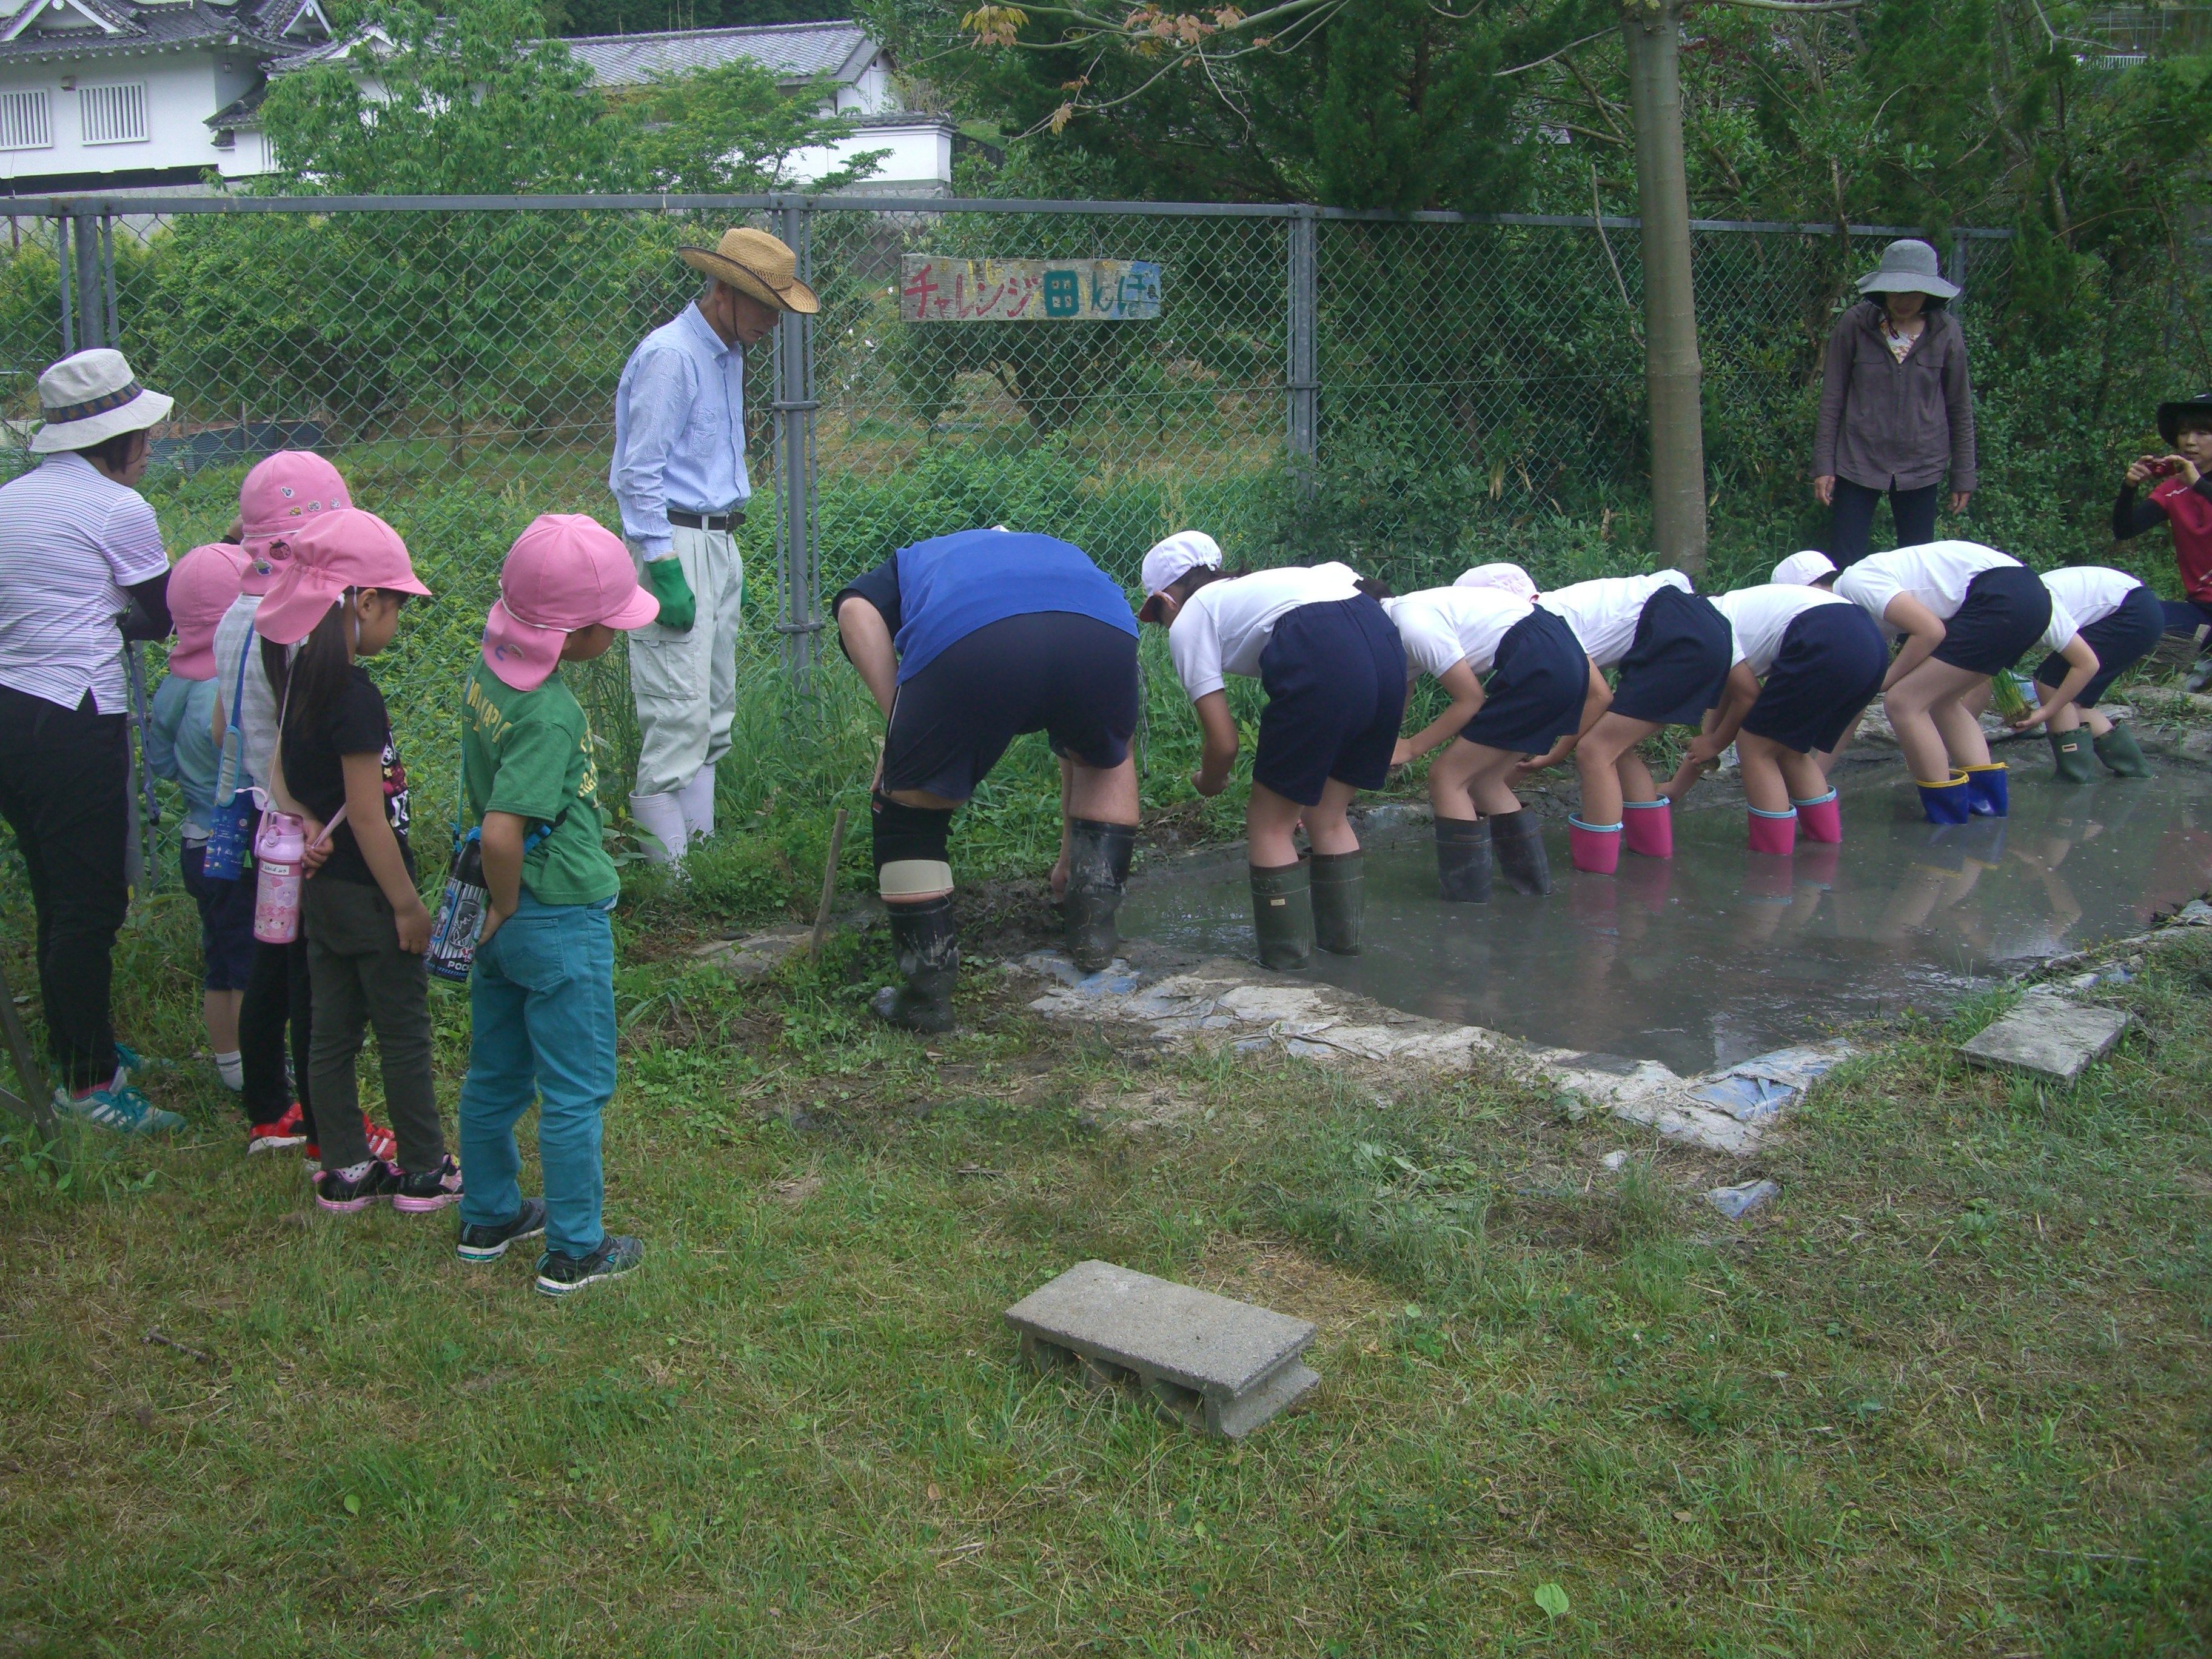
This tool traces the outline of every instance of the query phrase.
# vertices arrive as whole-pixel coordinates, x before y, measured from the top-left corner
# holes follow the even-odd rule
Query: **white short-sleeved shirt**
[[[1990,570],[2017,565],[2020,562],[1994,549],[1966,541],[1942,541],[1874,554],[1847,568],[1833,584],[1833,592],[1859,605],[1892,636],[1901,632],[1883,616],[1887,605],[1901,593],[1911,596],[1939,618],[1947,619],[1959,611],[1972,579]]]
[[[90,692],[97,713],[117,714],[127,706],[119,621],[130,606],[123,589],[161,576],[168,566],[154,510],[137,492],[104,476],[81,454],[64,451],[0,489],[0,684],[74,710]]]
[[[2119,570],[2100,567],[2075,567],[2045,573],[2040,578],[2052,596],[2055,608],[2063,605],[2078,628],[2086,628],[2115,613],[2132,590],[2143,585],[2137,578]]]
[[[1672,568],[1655,574],[1589,580],[1540,594],[1538,605],[1565,620],[1588,656],[1600,668],[1613,667],[1629,653],[1644,606],[1659,589],[1673,586],[1686,593],[1694,592],[1690,576]]]
[[[1424,590],[1382,602],[1400,633],[1410,672],[1437,677],[1466,660],[1479,678],[1490,672],[1504,635],[1531,614],[1534,607],[1528,601],[1495,587],[1453,587]]]
[[[1717,596],[1711,601],[1730,624],[1733,638],[1733,663],[1746,663],[1762,680],[1771,672],[1789,626],[1808,610],[1850,602],[1822,588],[1791,584],[1764,584]]]
[[[1192,701],[1224,689],[1225,674],[1257,677],[1261,656],[1270,641],[1275,625],[1285,613],[1305,605],[1344,601],[1358,595],[1358,573],[1339,562],[1312,567],[1285,567],[1208,583],[1184,602],[1169,631],[1170,656]]]
[[[233,602],[218,625],[214,643],[217,695],[227,721],[239,725],[243,742],[244,775],[265,787],[272,778],[276,719],[276,702],[263,665],[259,640],[252,625],[263,596],[242,594]],[[240,653],[251,649],[253,659],[244,665],[244,695],[237,711],[231,707],[240,684]]]

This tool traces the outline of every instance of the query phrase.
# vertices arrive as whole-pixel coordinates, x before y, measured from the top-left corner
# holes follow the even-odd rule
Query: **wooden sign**
[[[902,319],[908,322],[975,322],[1149,320],[1159,318],[1162,301],[1161,267],[1158,263],[1125,260],[974,259],[910,254],[903,256],[901,305]]]

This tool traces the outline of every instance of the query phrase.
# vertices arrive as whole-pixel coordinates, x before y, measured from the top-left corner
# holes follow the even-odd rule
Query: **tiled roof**
[[[0,62],[73,58],[169,49],[194,45],[233,46],[252,58],[266,58],[297,50],[299,44],[278,39],[305,8],[309,0],[250,0],[236,4],[211,3],[210,0],[190,0],[190,3],[142,5],[129,0],[70,0],[71,3],[111,24],[110,31],[83,30],[60,33],[27,32],[0,43]]]
[[[860,25],[848,21],[754,27],[739,27],[569,38],[566,42],[574,58],[590,66],[599,83],[608,86],[640,85],[660,75],[695,72],[746,58],[764,66],[785,83],[802,82],[820,75],[850,80],[874,57],[878,48]]]

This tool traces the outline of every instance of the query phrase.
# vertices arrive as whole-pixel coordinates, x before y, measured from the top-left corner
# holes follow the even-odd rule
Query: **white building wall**
[[[216,149],[206,118],[250,88],[256,76],[255,64],[240,54],[225,59],[214,52],[197,51],[0,64],[0,91],[45,90],[49,97],[51,148],[0,151],[0,181],[32,180],[40,177],[179,168],[235,167],[232,154]],[[147,87],[147,139],[87,146],[82,140],[82,89],[134,82]],[[76,89],[64,90],[64,78],[74,78]]]
[[[867,127],[842,141],[794,152],[788,163],[791,178],[803,188],[810,188],[824,175],[860,155],[879,150],[889,152],[860,187],[863,191],[872,186],[949,185],[951,177],[951,129],[939,119],[917,117],[913,125]]]

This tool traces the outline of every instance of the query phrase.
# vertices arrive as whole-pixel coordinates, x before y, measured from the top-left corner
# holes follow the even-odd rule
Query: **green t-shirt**
[[[522,883],[532,896],[546,905],[601,904],[618,895],[619,872],[603,847],[596,765],[586,715],[557,670],[534,691],[518,691],[501,682],[479,659],[470,669],[465,701],[463,765],[469,806],[477,817],[495,811],[528,819],[532,830],[551,823],[552,832],[525,854]]]

